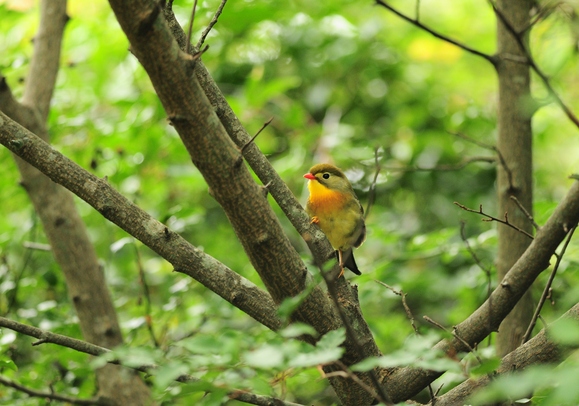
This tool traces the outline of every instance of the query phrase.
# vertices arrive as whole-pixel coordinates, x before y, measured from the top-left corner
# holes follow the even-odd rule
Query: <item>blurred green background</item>
[[[367,219],[368,239],[355,254],[363,276],[345,275],[358,285],[361,306],[381,350],[388,355],[402,348],[413,332],[399,297],[375,281],[381,281],[404,291],[421,333],[437,329],[422,320],[425,314],[449,328],[461,322],[486,299],[487,277],[467,251],[461,236],[461,221],[473,249],[495,278],[496,225],[459,209],[453,201],[496,215],[495,164],[479,161],[451,171],[470,157],[493,156],[493,152],[456,136],[455,132],[492,146],[495,140],[497,81],[491,64],[408,24],[372,2],[338,0],[331,2],[230,1],[207,39],[203,60],[248,132],[253,134],[272,116],[274,121],[255,141],[302,203],[306,197],[304,174],[314,162],[332,161],[346,171],[365,207],[379,165],[374,204]],[[72,1],[49,125],[52,145],[81,166],[109,182],[131,200],[191,242],[258,285],[263,287],[221,209],[208,193],[206,185],[171,126],[143,69],[128,51],[128,43],[106,1]],[[173,267],[79,200],[78,206],[102,262],[129,347],[154,347],[145,322],[147,308],[138,268],[143,267],[151,294],[151,318],[160,349],[143,351],[142,357],[164,364],[167,371],[151,382],[156,398],[169,404],[222,404],[224,391],[205,397],[198,387],[170,383],[173,371],[192,372],[221,388],[241,388],[306,404],[332,405],[332,391],[314,367],[291,367],[284,356],[267,366],[250,361],[255,350],[289,355],[312,350],[269,331],[185,275],[172,272]],[[27,242],[47,243],[24,190],[18,184],[19,176],[9,151],[0,147],[0,314],[22,322],[81,338],[61,273],[49,252],[24,248]],[[547,104],[534,115],[535,218],[543,224],[572,182],[568,176],[579,169],[579,141],[577,131],[555,104]],[[56,346],[30,347],[31,340],[3,329],[0,334],[0,360],[13,360],[19,371],[6,367],[0,372],[26,385],[44,390],[52,382],[55,392],[88,398],[95,392],[87,356]],[[576,26],[570,12],[574,2],[562,6],[532,30],[531,40],[534,56],[573,111],[579,111]],[[495,18],[487,3],[472,0],[450,3],[431,0],[419,2],[422,23],[487,54],[495,52]],[[0,1],[0,69],[16,96],[20,96],[29,65],[38,18],[36,1]],[[545,318],[552,321],[579,300],[578,249],[571,244],[554,283],[554,301],[542,311]],[[192,42],[196,42],[220,2],[202,0],[198,5]],[[36,405],[38,400],[0,386],[0,405]],[[271,199],[287,233],[309,266],[311,253]],[[174,9],[181,24],[187,25],[193,1],[175,1]],[[534,96],[544,102],[547,95],[540,81],[533,77]],[[446,389],[465,378],[460,371],[446,375]],[[414,17],[414,2],[394,1],[394,5]],[[535,287],[537,298],[548,275],[544,273]]]

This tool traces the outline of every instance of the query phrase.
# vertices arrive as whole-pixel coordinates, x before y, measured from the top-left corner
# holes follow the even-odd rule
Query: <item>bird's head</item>
[[[324,164],[318,164],[311,167],[308,173],[303,176],[310,181],[310,183],[315,182],[333,191],[348,192],[352,191],[352,186],[342,171],[334,165],[322,163]]]

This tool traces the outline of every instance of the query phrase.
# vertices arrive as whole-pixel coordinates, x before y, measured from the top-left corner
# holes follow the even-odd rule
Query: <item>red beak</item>
[[[303,177],[310,180],[314,180],[316,179],[315,176],[310,173],[306,173],[308,174],[303,175]]]

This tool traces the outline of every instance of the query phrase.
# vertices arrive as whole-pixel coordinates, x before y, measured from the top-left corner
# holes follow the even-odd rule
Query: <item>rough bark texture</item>
[[[75,207],[72,194],[20,158],[15,158],[22,178],[21,182],[29,196],[42,223],[56,261],[64,272],[68,290],[76,311],[84,338],[92,343],[109,348],[122,344],[122,337],[116,314],[95,252],[82,221]],[[46,0],[41,2],[41,23],[35,40],[33,57],[22,104],[17,103],[12,97],[9,89],[3,78],[0,84],[0,108],[8,115],[47,141],[48,135],[44,124],[48,113],[59,64],[61,42],[65,25],[67,20],[65,0]],[[150,391],[135,372],[113,365],[107,365],[96,372],[100,395],[120,404],[142,405],[150,403]]]
[[[456,326],[454,330],[462,339],[444,340],[436,344],[435,348],[454,355],[460,352],[465,352],[469,350],[462,341],[463,339],[472,348],[484,340],[486,336],[497,329],[501,321],[505,318],[541,272],[549,266],[549,262],[556,249],[572,227],[576,226],[579,220],[579,182],[574,182],[567,195],[559,205],[547,222],[537,233],[535,238],[529,247],[509,271],[501,283],[492,293],[490,298],[470,316],[464,321]],[[441,373],[413,368],[402,368],[386,380],[387,390],[393,401],[397,402],[405,400],[413,396],[441,375]]]
[[[264,190],[256,184],[245,166],[239,150],[231,140],[194,75],[195,62],[191,56],[181,50],[168,27],[158,3],[153,1],[131,1],[109,0],[112,8],[131,45],[131,50],[147,72],[164,107],[196,166],[205,178],[213,196],[223,208],[250,260],[276,303],[299,294],[313,281],[300,257],[285,235],[265,196]],[[294,313],[292,319],[309,323],[321,334],[339,328],[341,324],[328,298],[320,288],[315,287]],[[371,404],[372,398],[366,391],[342,378],[332,378],[332,384],[343,404]],[[364,358],[347,342],[345,359],[348,363]]]
[[[315,264],[324,264],[328,258],[335,259],[334,251],[324,234],[317,225],[311,223],[310,219],[299,202],[274,169],[268,160],[255,144],[250,142],[251,137],[240,122],[200,58],[195,65],[195,75],[230,138],[240,148],[244,148],[244,158],[263,184],[267,185],[267,190],[277,202],[284,213],[307,244],[313,255]],[[355,358],[350,361],[345,359],[347,365],[360,357],[377,356],[381,355],[369,327],[364,318],[358,301],[357,286],[352,286],[346,278],[339,278],[335,283],[338,298],[347,317],[354,329],[358,342],[362,348],[363,355],[358,354],[356,350],[347,352],[346,357],[355,354]],[[181,50],[185,51],[187,44],[186,36],[168,4],[164,11],[167,23]],[[326,372],[332,372],[332,367],[324,367]]]
[[[276,312],[276,307],[270,295],[208,255],[196,248],[116,191],[106,180],[100,179],[77,165],[52,148],[48,144],[9,119],[0,112],[0,128],[13,136],[9,139],[2,137],[0,143],[6,145],[16,154],[39,169],[53,181],[64,186],[92,206],[107,219],[116,224],[164,258],[175,267],[176,271],[189,275],[267,327],[276,330],[283,326]]]
[[[497,18],[498,63],[497,68],[499,83],[498,122],[498,136],[497,147],[504,160],[498,167],[497,181],[499,214],[508,213],[509,222],[532,234],[532,224],[511,198],[513,195],[532,214],[532,142],[531,115],[529,111],[530,99],[530,78],[529,65],[520,62],[525,60],[524,54],[513,34],[500,18]],[[497,352],[501,357],[518,347],[533,315],[533,303],[531,293],[527,292],[500,326],[497,338]],[[498,224],[497,280],[501,281],[510,268],[526,250],[531,241],[527,236],[507,226]],[[528,26],[530,19],[530,9],[533,3],[529,0],[499,0],[497,4],[497,9],[517,32]]]
[[[219,268],[212,272],[215,260],[190,247],[177,235],[173,233],[116,192],[105,182],[85,171],[53,149],[47,144],[0,113],[0,143],[47,174],[56,182],[61,183],[92,205],[106,217],[171,261],[177,261],[194,277],[213,278],[214,286],[223,286],[223,280],[236,273]],[[457,334],[472,347],[481,342],[490,332],[494,331],[539,274],[547,267],[550,259],[558,246],[572,227],[576,226],[579,219],[579,182],[575,182],[549,220],[542,228],[529,248],[509,272],[502,283],[491,295],[492,307],[488,300],[468,318],[456,327]],[[438,377],[441,373],[411,368],[402,368],[384,379],[388,394],[395,401],[402,401],[413,396]],[[238,281],[237,286],[246,290],[233,290],[231,295],[223,296],[234,303],[239,296],[258,320],[260,313],[274,314],[273,305],[267,305],[267,296],[256,297],[260,291],[250,289],[245,284],[250,282]],[[469,350],[459,339],[443,340],[434,347],[453,354]],[[258,306],[262,298],[265,305]],[[353,398],[351,403],[345,404],[356,404]],[[255,299],[248,302],[248,298]]]
[[[502,359],[501,364],[496,373],[491,376],[488,375],[476,380],[470,379],[457,386],[443,396],[430,403],[430,405],[443,406],[451,406],[463,404],[469,404],[468,399],[478,390],[491,383],[493,379],[500,375],[508,373],[522,370],[532,365],[551,363],[556,363],[560,361],[563,349],[556,343],[549,339],[546,328],[544,329],[532,339],[507,355]],[[561,319],[566,318],[570,318],[579,321],[579,304],[575,304]]]

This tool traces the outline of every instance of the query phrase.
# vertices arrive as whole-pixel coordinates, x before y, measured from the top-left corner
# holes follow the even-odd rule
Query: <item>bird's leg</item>
[[[344,266],[343,259],[342,250],[338,250],[338,254],[340,270],[340,274],[338,275],[338,279],[343,276],[344,272]]]
[[[319,218],[317,216],[313,216],[311,219],[311,222],[309,223],[314,224],[318,224],[319,222]]]

